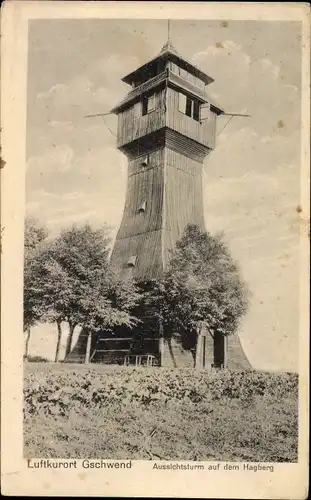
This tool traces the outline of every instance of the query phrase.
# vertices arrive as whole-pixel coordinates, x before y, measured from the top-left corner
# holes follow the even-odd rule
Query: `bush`
[[[294,374],[280,374],[253,372],[197,372],[190,369],[184,370],[121,367],[97,365],[89,366],[84,365],[32,363],[25,365],[24,407],[25,457],[78,458],[141,459],[288,462],[297,462],[298,424],[298,376]]]
[[[29,362],[40,363],[48,363],[49,361],[49,360],[43,357],[39,356],[33,356],[27,355],[29,356],[24,356],[24,360]]]
[[[124,405],[137,403],[144,406],[148,406],[157,401],[167,404],[171,401],[185,403],[192,405],[205,404],[219,400],[238,400],[247,404],[255,398],[261,396],[265,396],[276,400],[289,395],[294,399],[298,399],[298,375],[289,373],[268,373],[251,371],[241,372],[222,371],[218,372],[196,372],[192,369],[156,369],[116,367],[112,370],[101,373],[91,368],[86,372],[76,370],[69,372],[62,365],[57,372],[41,371],[30,373],[26,376],[24,391],[24,407],[25,415],[41,414],[66,416],[73,409],[86,406],[90,408],[101,408],[112,402],[117,402]]]

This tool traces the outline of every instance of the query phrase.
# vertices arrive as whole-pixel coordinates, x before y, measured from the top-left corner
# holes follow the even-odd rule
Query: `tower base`
[[[155,365],[163,367],[176,368],[186,367],[191,368],[195,366],[200,369],[210,370],[214,368],[224,368],[238,371],[251,370],[252,367],[245,354],[238,335],[232,335],[226,338],[221,337],[213,339],[209,333],[199,338],[196,354],[183,348],[180,343],[173,339],[161,341],[156,333],[152,338],[151,334],[145,339],[130,331],[126,332],[124,328],[115,334],[103,332],[93,337],[91,345],[89,363],[124,364],[125,356],[134,355],[152,354],[155,359]],[[74,348],[64,362],[86,363],[87,337],[82,331]]]
[[[251,370],[252,367],[245,354],[238,335],[232,335],[228,337],[224,349],[226,344],[226,352],[221,350],[221,344],[217,347],[217,340],[214,346],[214,341],[210,335],[205,335],[199,341],[197,351],[198,349],[196,364],[199,369],[203,369],[210,370],[214,368],[224,368],[238,371]],[[189,350],[184,350],[177,341],[173,339],[169,342],[165,340],[161,366],[174,368],[185,367],[193,367],[195,362],[193,354]]]

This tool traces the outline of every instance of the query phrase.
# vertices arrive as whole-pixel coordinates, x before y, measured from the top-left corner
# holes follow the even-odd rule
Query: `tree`
[[[25,357],[27,358],[31,333],[31,329],[42,317],[43,311],[40,305],[32,293],[33,270],[33,263],[42,249],[48,235],[47,229],[42,225],[33,217],[27,216],[25,220],[24,243],[24,331],[26,334]]]
[[[170,340],[173,332],[177,332],[177,339],[187,349],[192,351],[194,359],[198,336],[202,328],[206,328],[212,336],[219,335],[227,336],[236,332],[240,321],[247,310],[248,300],[248,291],[240,276],[239,270],[223,240],[223,235],[212,236],[195,225],[188,225],[171,256],[167,269],[160,280],[155,283],[147,299],[150,304],[157,304],[166,337]]]
[[[58,362],[62,330],[62,323],[67,322],[69,326],[69,333],[66,344],[65,357],[70,353],[74,329],[79,326],[89,334],[103,328],[110,329],[118,325],[132,326],[136,320],[131,314],[131,310],[138,299],[138,293],[135,283],[129,278],[123,280],[109,264],[109,242],[106,229],[92,229],[88,223],[82,227],[73,226],[62,231],[40,255],[36,261],[36,278],[33,283],[34,295],[37,290],[37,298],[48,320],[57,324],[58,336],[55,358]]]
[[[24,231],[24,242],[25,258],[31,258],[33,254],[37,252],[38,248],[46,239],[48,235],[48,232],[45,226],[41,224],[38,220],[30,216],[26,216],[25,220]]]
[[[69,306],[69,299],[67,295],[71,284],[69,276],[59,263],[53,256],[51,250],[53,243],[45,247],[42,252],[36,256],[32,263],[32,282],[30,286],[30,291],[37,308],[41,310],[41,318],[46,321],[51,323],[55,322],[57,326],[57,341],[54,361],[58,362],[62,333],[62,322],[67,320],[66,311]]]

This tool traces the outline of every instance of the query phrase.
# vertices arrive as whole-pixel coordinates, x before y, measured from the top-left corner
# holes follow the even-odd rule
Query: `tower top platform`
[[[163,46],[158,55],[121,79],[122,81],[130,85],[135,84],[137,81],[146,80],[146,75],[153,73],[156,69],[159,63],[164,62],[171,61],[183,69],[201,80],[207,85],[211,84],[215,80],[193,64],[180,55],[172,44],[169,39]]]

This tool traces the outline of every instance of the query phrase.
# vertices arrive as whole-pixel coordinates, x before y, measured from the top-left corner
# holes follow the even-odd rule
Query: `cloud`
[[[77,105],[81,104],[81,100],[88,94],[92,91],[93,85],[89,79],[85,76],[80,75],[73,78],[70,82],[66,83],[58,84],[54,85],[48,90],[37,95],[37,100],[50,100],[50,104],[52,104],[57,107],[69,106],[73,105]]]
[[[69,122],[64,121],[52,120],[45,125],[51,129],[51,130],[56,129],[59,131],[60,131],[61,129],[62,133],[70,131],[73,129],[73,125],[72,122],[68,121]]]
[[[85,76],[75,77],[65,84],[54,86],[46,92],[39,95],[34,105],[37,108],[33,110],[43,123],[53,123],[64,128],[64,122],[80,125],[86,115],[99,113],[108,111],[110,105],[109,94],[109,89],[105,87],[97,87]]]
[[[57,173],[61,173],[66,172],[72,168],[73,162],[73,158],[74,154],[72,148],[66,145],[56,146],[47,151],[44,156],[34,156],[29,159],[27,163],[27,180],[31,179],[35,179],[39,180],[39,176],[43,175],[47,172],[54,172],[57,176]]]
[[[109,98],[107,94],[107,88],[102,87],[98,87],[85,75],[74,76],[69,82],[54,85],[46,91],[39,94],[34,104],[35,108],[32,112],[36,114],[43,122],[73,122],[85,116],[85,114],[91,114],[99,111],[98,106],[103,105],[103,112],[107,110],[105,108],[109,103]]]
[[[259,69],[261,66],[262,71],[265,72],[271,72],[275,79],[276,79],[279,77],[280,71],[280,66],[276,65],[273,64],[270,60],[266,59],[259,59],[258,62]]]
[[[205,217],[208,230],[213,233],[224,231],[226,240],[235,259],[239,262],[242,274],[252,293],[251,307],[240,332],[245,348],[251,359],[264,359],[266,368],[284,366],[284,360],[281,353],[291,348],[292,356],[286,368],[294,369],[297,362],[295,351],[297,346],[299,307],[298,301],[299,291],[299,233],[295,228],[300,220],[296,210],[300,194],[299,163],[286,163],[297,156],[291,152],[291,142],[282,136],[260,138],[259,134],[250,129],[245,128],[225,136],[218,147],[218,153],[214,152],[206,162],[204,178]],[[299,138],[299,134],[291,140],[295,144]],[[232,171],[232,158],[234,158],[235,167]],[[279,356],[274,353],[281,349]],[[291,295],[287,291],[288,286],[291,290]],[[236,167],[238,160],[240,165]]]
[[[63,196],[63,199],[66,200],[76,200],[82,197],[83,196],[81,192],[69,192]]]
[[[127,164],[126,157],[119,152],[115,147],[107,147],[103,148],[89,149],[76,163],[77,171],[81,174],[90,176],[91,175],[95,176],[95,172],[104,173],[109,171],[110,180],[120,176],[120,172],[126,175],[126,166]]]
[[[108,57],[97,60],[85,68],[83,74],[76,75],[69,80],[65,82],[55,84],[43,92],[38,94],[29,111],[30,115],[34,115],[43,122],[56,124],[62,122],[72,123],[78,121],[83,118],[87,114],[106,113],[112,108],[114,104],[121,100],[126,92],[131,88],[120,80],[127,72],[133,70],[135,66],[139,65],[139,61],[135,56],[130,57],[119,54],[110,54]]]
[[[289,164],[293,165],[295,169],[299,170],[300,158],[300,130],[294,131],[289,138],[277,132],[275,134],[262,136],[256,131],[249,127],[238,128],[230,131],[230,124],[225,132],[221,133],[216,139],[216,145],[215,150],[210,153],[205,162],[205,169],[211,179],[231,178],[234,171],[234,177],[239,177],[245,175],[250,172],[256,172],[260,174],[275,172],[278,168],[284,164]]]
[[[293,218],[297,219],[296,207],[299,203],[300,191],[299,168],[291,164],[272,165],[268,168],[263,169],[257,168],[251,168],[244,173],[247,167],[247,162],[245,168],[234,176],[229,171],[225,173],[229,166],[220,163],[216,161],[213,172],[207,163],[204,178],[204,189],[206,220],[209,230],[213,232],[225,231],[233,247],[239,249],[248,245],[249,238],[253,239],[261,234],[261,240],[255,242],[258,247],[258,253],[264,249],[272,252],[281,246],[280,238],[288,238],[288,245],[297,242],[297,234],[292,230]],[[218,173],[215,171],[218,164]]]
[[[228,112],[240,112],[244,109],[253,116],[247,122],[261,135],[267,135],[277,133],[288,135],[299,128],[300,114],[298,99],[298,88],[294,85],[284,84],[281,75],[281,68],[267,58],[252,59],[248,53],[239,45],[230,40],[220,41],[214,46],[210,46],[199,52],[193,57],[193,61],[214,78],[215,82],[207,88],[211,98],[216,98]],[[282,131],[277,127],[281,120],[283,124]]]
[[[126,157],[115,149],[108,146],[99,148],[89,149],[81,156],[75,157],[71,148],[67,147],[60,147],[53,150],[48,150],[40,156],[32,157],[28,160],[27,167],[27,189],[30,194],[41,189],[46,193],[55,194],[68,200],[68,193],[82,193],[90,195],[98,193],[107,194],[113,190],[117,193],[126,180]]]
[[[115,54],[110,54],[106,57],[98,60],[93,63],[88,70],[92,82],[94,78],[97,82],[104,82],[107,84],[111,84],[112,77],[116,84],[120,83],[120,84],[125,90],[129,90],[130,87],[122,82],[121,80],[126,74],[131,72],[140,66],[141,62],[138,57],[131,55],[126,55],[119,53]]]
[[[205,50],[195,53],[192,59],[194,63],[203,67],[204,65],[208,64],[209,60],[213,58],[217,58],[238,53],[240,57],[246,64],[250,64],[250,58],[247,54],[242,51],[242,47],[234,42],[229,40],[225,40],[227,41],[222,41],[208,47]]]
[[[67,169],[55,168],[54,156],[49,151],[39,157],[31,158],[28,162],[27,189],[27,210],[34,216],[46,221],[53,231],[72,223],[75,219],[83,221],[89,220],[96,225],[108,224],[114,226],[118,226],[122,215],[126,186],[126,158],[115,149],[107,147],[88,150],[84,155],[78,158],[71,158],[71,170]]]

